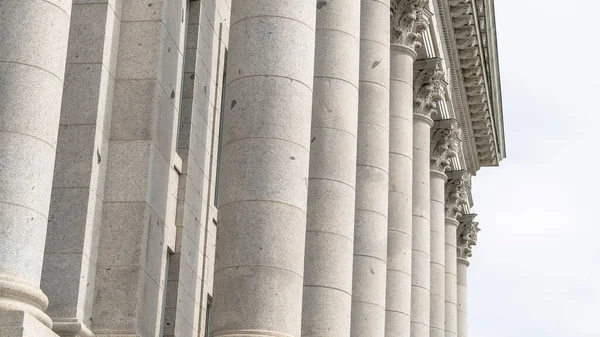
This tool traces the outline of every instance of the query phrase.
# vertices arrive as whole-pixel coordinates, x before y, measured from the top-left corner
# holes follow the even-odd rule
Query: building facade
[[[498,166],[505,153],[493,0],[0,0],[0,337],[292,336],[467,337],[467,266],[479,229],[472,210],[471,179],[482,167]]]

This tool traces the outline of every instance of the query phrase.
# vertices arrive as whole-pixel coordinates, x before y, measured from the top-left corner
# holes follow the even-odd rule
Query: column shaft
[[[410,330],[411,300],[411,264],[412,250],[413,178],[413,67],[416,54],[412,49],[399,45],[392,44],[391,48],[390,95],[390,141],[389,164],[389,210],[387,258],[386,321],[386,336],[408,336]]]
[[[316,0],[300,1],[232,0],[232,9],[222,145],[219,202],[219,228],[214,277],[214,295],[211,336],[255,335],[260,336],[300,336],[301,324],[307,193],[309,166],[310,128],[314,64]]]
[[[71,7],[71,0],[59,1],[7,0],[0,3],[0,84],[0,257],[0,310],[25,312],[32,315],[45,325],[51,327],[52,321],[43,311],[49,302],[40,289],[40,284],[50,201],[60,110],[61,106]],[[15,335],[2,327],[5,322],[3,315],[0,319],[0,334]],[[24,334],[30,333],[25,326]]]
[[[385,333],[385,319],[388,206],[389,130],[390,33],[389,20],[389,1],[369,0],[361,0],[361,22],[358,132],[354,250],[352,300],[351,337],[383,337]]]
[[[458,337],[467,337],[468,335],[467,306],[467,269],[469,264],[466,259],[458,258],[457,262],[457,333]]]
[[[445,323],[444,328],[446,337],[453,337],[457,336],[457,235],[458,221],[451,218],[446,218],[445,221]]]
[[[431,228],[430,232],[431,252],[431,285],[430,308],[430,337],[444,337],[445,305],[445,220],[445,183],[447,179],[446,174],[433,170],[431,172]]]
[[[431,248],[430,235],[430,154],[430,129],[433,123],[430,117],[419,114],[414,114],[413,175],[413,206],[412,227],[413,231],[412,242],[412,265],[411,322],[410,337],[428,337],[430,321],[430,264],[431,260],[430,253]]]
[[[350,332],[355,198],[359,64],[360,12],[360,2],[353,0],[328,1],[317,7],[316,13],[314,85],[313,91],[307,217],[302,322],[302,336],[348,336]]]

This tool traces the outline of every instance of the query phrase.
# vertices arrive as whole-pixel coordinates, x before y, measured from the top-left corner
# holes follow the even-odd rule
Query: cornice
[[[504,156],[504,143],[502,115],[500,98],[495,39],[495,31],[492,39],[489,32],[493,32],[492,26],[493,22],[493,11],[486,10],[486,3],[493,3],[493,0],[437,0],[440,21],[448,54],[448,61],[451,74],[451,82],[454,106],[463,134],[463,148],[467,167],[473,174],[482,166],[496,166]]]
[[[504,125],[502,101],[502,95],[500,75],[496,29],[495,10],[494,0],[485,0],[485,7],[486,11],[485,15],[487,23],[485,31],[486,33],[488,45],[488,51],[486,59],[488,62],[488,66],[490,74],[490,81],[492,92],[491,100],[495,122],[497,135],[497,140],[500,147],[500,161],[506,157],[506,150],[504,130]]]

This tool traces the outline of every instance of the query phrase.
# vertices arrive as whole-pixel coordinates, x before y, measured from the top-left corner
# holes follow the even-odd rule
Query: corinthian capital
[[[429,18],[428,0],[391,0],[390,6],[391,12],[391,43],[396,44],[403,45],[412,49],[420,48],[420,44],[417,40],[420,38],[421,34],[427,27]]]
[[[442,69],[441,64],[441,59],[437,58],[422,60],[415,62],[414,81],[414,113],[429,117],[433,114],[437,112],[438,107],[437,103],[443,99],[447,84],[445,80],[445,74]]]
[[[448,179],[445,186],[445,209],[446,217],[456,219],[461,217],[469,207],[469,195],[471,187],[471,175],[469,172],[461,170],[462,171],[453,171],[448,173]]]
[[[451,163],[451,158],[457,157],[460,144],[460,130],[458,126],[458,122],[454,119],[448,119],[435,122],[431,130],[431,169],[440,172],[445,172],[450,169]]]
[[[477,214],[464,214],[459,220],[459,225],[457,235],[457,257],[462,259],[466,259],[472,256],[472,246],[476,245],[477,241],[477,234],[480,230],[478,227],[479,222],[473,221]]]

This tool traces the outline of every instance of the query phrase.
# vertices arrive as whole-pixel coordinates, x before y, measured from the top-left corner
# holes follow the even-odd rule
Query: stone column
[[[446,183],[445,188],[445,288],[445,325],[444,323],[445,336],[449,337],[453,337],[457,336],[458,323],[457,312],[457,231],[459,223],[456,217],[460,217],[468,205],[467,187],[470,175],[465,171],[452,171],[447,173],[449,178]]]
[[[457,234],[457,293],[457,300],[458,326],[457,333],[458,337],[468,337],[467,303],[467,268],[469,265],[468,258],[471,257],[472,246],[476,244],[477,238],[477,234],[479,231],[478,222],[474,221],[476,214],[466,214],[460,218],[459,222],[460,222]]]
[[[307,195],[315,41],[316,0],[300,1],[232,0],[232,9],[222,144],[219,203],[219,225],[215,266],[212,323],[211,336],[300,336],[301,323]]]
[[[431,184],[430,188],[431,194],[431,203],[430,210],[431,216],[430,241],[431,245],[430,278],[431,293],[430,298],[430,337],[444,337],[444,285],[445,277],[444,263],[445,256],[444,243],[445,235],[444,231],[445,227],[444,200],[444,187],[447,177],[443,172],[432,167],[431,174]]]
[[[451,158],[456,157],[459,143],[458,139],[459,129],[455,119],[436,121],[431,131],[431,204],[430,208],[431,218],[430,240],[431,244],[431,279],[430,314],[430,337],[444,337],[445,311],[445,198],[445,184],[447,180],[446,171],[451,167]]]
[[[458,221],[455,219],[446,217],[445,222],[445,318],[444,330],[446,337],[457,337],[457,323],[458,325],[457,310],[457,268],[456,245],[456,234],[458,226]]]
[[[50,335],[51,319],[43,312],[48,304],[47,298],[40,289],[40,284],[47,226],[64,77],[71,7],[71,0],[57,1],[7,0],[0,2],[0,82],[0,257],[0,335],[17,336],[42,333],[41,328]]]
[[[391,12],[390,107],[389,176],[389,187],[387,257],[385,336],[408,336],[410,332],[410,319],[412,235],[413,128],[413,66],[417,55],[415,50],[420,44],[416,41],[426,27],[424,16],[418,15],[427,3],[423,1],[391,0]]]
[[[457,335],[461,337],[467,337],[468,328],[467,313],[467,268],[469,264],[468,259],[458,258],[457,261]]]
[[[312,123],[310,143],[310,165],[309,174],[302,321],[302,336],[348,336],[350,332],[351,310],[356,166],[359,64],[360,12],[360,2],[354,0],[320,1],[316,7],[315,58],[312,109]]]
[[[383,337],[385,330],[385,317],[388,208],[389,126],[390,37],[389,16],[389,1],[371,0],[361,0],[361,14],[359,100],[355,219],[351,328],[351,337]]]
[[[440,59],[427,59],[415,63],[414,97],[413,156],[413,196],[412,235],[411,323],[410,333],[411,337],[428,337],[430,322],[430,292],[431,288],[430,275],[431,250],[430,233],[431,206],[430,179],[430,131],[433,121],[430,116],[437,107],[436,102],[442,99],[444,73],[440,70]]]

